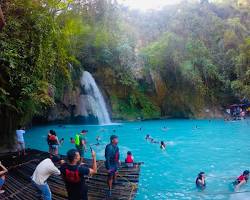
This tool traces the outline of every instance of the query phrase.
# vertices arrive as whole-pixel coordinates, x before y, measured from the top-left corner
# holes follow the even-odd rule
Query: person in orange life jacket
[[[67,152],[67,155],[68,163],[65,163],[60,169],[66,188],[68,195],[68,200],[88,200],[88,189],[86,183],[85,185],[85,180],[84,176],[87,175],[92,175],[96,173],[97,173],[96,155],[94,151],[93,150],[91,151],[93,162],[92,168],[88,168],[84,166],[79,164],[81,159],[79,152],[75,149],[72,149]]]
[[[50,147],[50,153],[54,155],[57,155],[58,153],[58,147],[60,143],[57,136],[55,131],[51,130],[50,129],[48,136],[48,143]]]
[[[105,162],[105,166],[108,172],[108,177],[107,181],[109,189],[108,194],[108,196],[111,196],[112,184],[113,186],[113,181],[115,181],[117,176],[117,171],[120,163],[119,158],[119,149],[117,145],[118,145],[118,138],[116,135],[112,135],[110,138],[110,144],[107,145],[105,149],[105,156],[106,160]]]
[[[47,137],[47,143],[49,147],[49,152],[51,155],[52,150],[51,149],[50,139],[49,141],[51,134],[52,136],[53,130],[49,130]]]
[[[127,158],[126,156],[125,162],[126,166],[130,168],[134,167],[134,159],[131,152],[129,150],[127,153]]]
[[[197,179],[196,177],[196,185],[197,189],[202,190],[204,190],[206,187],[205,176],[205,172],[200,172],[198,175]]]
[[[249,171],[247,170],[245,170],[242,175],[237,178],[233,183],[234,187],[235,187],[235,191],[238,191],[242,185],[246,184],[249,178]]]

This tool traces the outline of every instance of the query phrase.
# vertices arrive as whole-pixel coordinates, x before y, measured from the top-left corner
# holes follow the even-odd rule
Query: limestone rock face
[[[60,101],[56,102],[56,105],[49,110],[46,117],[45,121],[52,122],[61,121],[67,123],[65,122],[74,123],[86,123],[90,124],[95,123],[93,124],[98,123],[98,119],[96,117],[95,113],[92,113],[91,104],[92,99],[93,101],[93,97],[84,94],[83,95],[81,86],[76,86],[73,90],[67,89],[65,89],[63,97]],[[85,106],[80,106],[80,105],[84,105]]]

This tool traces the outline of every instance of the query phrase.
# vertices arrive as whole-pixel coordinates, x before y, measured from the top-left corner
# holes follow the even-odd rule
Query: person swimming
[[[198,175],[197,179],[196,177],[196,185],[197,189],[202,190],[204,190],[206,188],[205,173],[206,172],[200,172]]]
[[[246,184],[249,178],[249,170],[245,170],[242,175],[237,178],[233,183],[235,191],[238,191],[242,185]]]
[[[166,148],[166,145],[163,140],[162,142],[161,140],[160,144],[160,148],[163,150],[167,149]]]
[[[60,145],[63,145],[64,141],[64,138],[61,138],[59,142]]]
[[[97,141],[96,145],[100,145],[101,137],[99,136],[96,137],[96,143]]]
[[[75,140],[71,137],[70,139],[70,143],[73,144],[75,144]]]
[[[161,130],[165,132],[166,130],[167,132],[168,128],[164,126]]]
[[[146,140],[150,140],[151,138],[149,134],[147,134],[145,138]]]

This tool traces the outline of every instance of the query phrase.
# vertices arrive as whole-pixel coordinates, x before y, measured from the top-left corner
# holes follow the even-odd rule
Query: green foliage
[[[138,92],[132,91],[128,97],[127,99],[118,99],[115,95],[111,96],[112,107],[114,116],[116,118],[129,119],[133,119],[138,118],[142,119],[159,118],[160,116],[160,108],[152,103],[149,98],[142,93]]]
[[[104,89],[110,96],[114,116],[129,119],[140,117],[145,119],[168,115],[179,117],[190,117],[195,116],[206,106],[225,105],[243,97],[250,97],[250,40],[249,36],[250,28],[249,10],[246,1],[212,1],[201,1],[201,3],[183,3],[148,13],[133,12],[119,6],[116,1],[102,0],[79,1],[69,0],[64,1],[52,0],[40,0],[36,1],[22,0],[15,0],[11,2],[6,0],[5,10],[7,23],[0,35],[0,106],[10,108],[20,114],[20,121],[29,121],[34,114],[40,113],[61,100],[65,89],[78,85],[80,72],[83,68],[96,74],[98,81]],[[104,76],[105,70],[109,72],[110,76]],[[153,74],[159,74],[158,80]]]
[[[12,106],[19,114],[23,122],[30,120],[34,114],[42,110],[55,104],[54,100],[61,98],[65,85],[71,85],[71,75],[69,70],[68,63],[75,59],[69,54],[68,35],[61,30],[52,10],[65,9],[66,3],[54,4],[59,1],[44,1],[33,3],[23,0],[18,0],[8,5],[6,12],[13,14],[7,16],[8,23],[0,34],[0,46],[1,50],[0,55],[1,76],[0,80],[1,84],[1,106]],[[42,3],[46,4],[45,8]]]

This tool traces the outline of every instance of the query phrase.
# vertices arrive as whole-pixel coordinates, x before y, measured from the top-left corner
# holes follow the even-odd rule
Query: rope
[[[118,176],[122,178],[128,182],[131,186],[131,192],[130,190],[129,200],[132,200],[132,196],[135,189],[137,189],[137,184],[133,183],[131,181],[130,182],[128,178],[127,180],[127,178],[123,176],[118,173]]]

